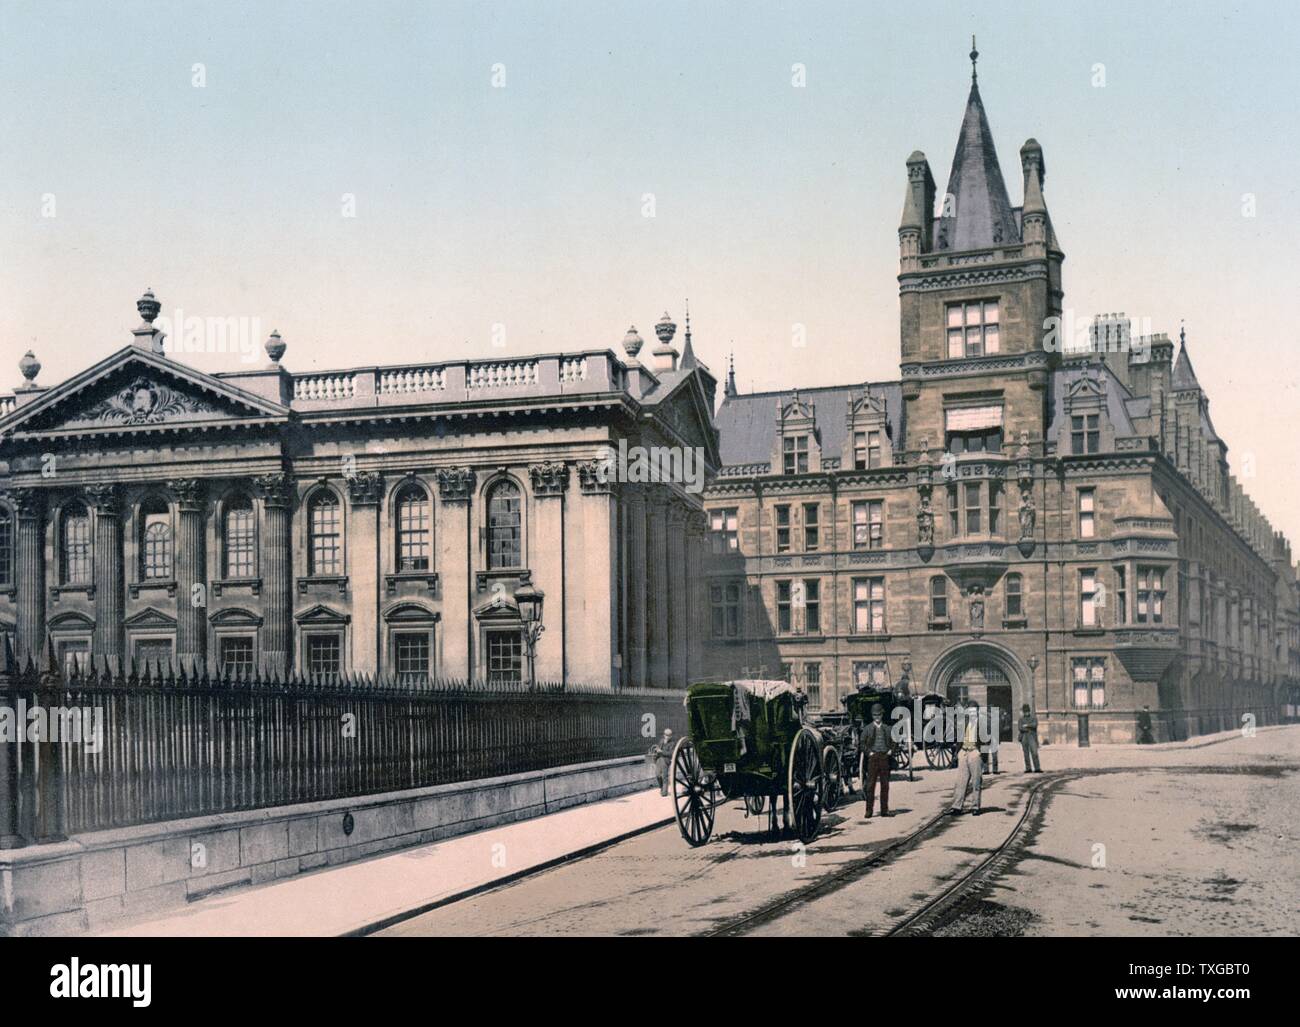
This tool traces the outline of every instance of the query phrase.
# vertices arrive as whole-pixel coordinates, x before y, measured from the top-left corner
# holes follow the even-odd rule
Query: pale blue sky
[[[1300,15],[1292,4],[981,4],[500,2],[494,3],[34,3],[3,0],[0,20],[0,363],[35,347],[50,385],[129,341],[137,295],[152,285],[168,312],[257,319],[284,334],[291,369],[502,353],[490,345],[493,324],[505,325],[507,353],[617,345],[630,322],[646,335],[665,306],[679,319],[689,295],[697,349],[719,374],[733,345],[744,390],[897,377],[897,238],[908,153],[925,150],[943,187],[968,89],[970,32],[979,33],[981,89],[1014,203],[1020,203],[1017,149],[1028,135],[1043,143],[1048,171],[1046,195],[1065,252],[1066,305],[1080,316],[1121,309],[1174,336],[1185,317],[1192,356],[1235,466],[1251,452],[1259,474],[1246,485],[1272,519],[1300,541],[1295,293],[1300,113]],[[238,365],[231,354],[188,357],[211,371]],[[793,63],[807,66],[807,88],[791,87]],[[791,347],[793,324],[807,326],[807,348]],[[342,194],[355,194],[357,217],[341,217]],[[656,218],[642,217],[642,194],[655,194]],[[206,65],[206,88],[191,86],[193,64]],[[492,65],[505,65],[506,88],[492,88]],[[41,217],[44,195],[55,195],[56,217]],[[1245,193],[1255,195],[1256,217],[1242,216]],[[1105,88],[1092,86],[1096,63],[1105,64]]]

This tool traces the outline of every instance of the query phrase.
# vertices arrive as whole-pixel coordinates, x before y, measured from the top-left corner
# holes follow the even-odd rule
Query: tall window
[[[948,530],[950,538],[957,538],[960,533],[960,503],[958,485],[949,485],[946,490]]]
[[[881,466],[881,434],[879,430],[869,430],[854,432],[854,468],[857,470],[877,468]]]
[[[1137,567],[1137,592],[1136,621],[1140,623],[1163,623],[1163,606],[1165,593],[1163,568],[1151,567]]]
[[[804,579],[803,586],[804,626],[807,634],[820,634],[821,630],[820,619],[820,579]]]
[[[406,681],[422,681],[428,679],[430,662],[430,634],[425,631],[395,633],[393,637],[394,662],[397,673]]]
[[[1100,624],[1096,574],[1095,569],[1080,570],[1080,599],[1079,622],[1081,627],[1096,627]]]
[[[309,503],[308,512],[310,544],[309,551],[309,575],[337,575],[342,573],[341,528],[341,509],[338,499],[332,492],[323,489],[316,492]]]
[[[1007,619],[1023,619],[1022,584],[1021,574],[1013,574],[1006,575],[1005,584],[1005,595],[1006,615]]]
[[[710,525],[713,554],[720,555],[738,551],[738,508],[724,508],[710,511]]]
[[[804,546],[805,551],[811,552],[817,550],[819,546],[819,504],[804,504],[803,508]]]
[[[428,495],[420,485],[412,483],[404,487],[397,495],[395,514],[396,520],[397,568],[399,572],[429,570],[431,562],[431,529],[430,506]]]
[[[1116,587],[1116,624],[1121,625],[1126,624],[1128,619],[1127,604],[1127,591],[1126,568],[1118,565],[1115,569]]]
[[[335,634],[307,636],[307,660],[309,672],[312,676],[329,680],[338,676],[341,669],[341,636]]]
[[[252,503],[249,497],[242,495],[231,498],[225,508],[224,521],[225,576],[229,578],[253,578],[256,572],[255,524]]]
[[[930,615],[932,620],[938,621],[947,620],[949,616],[947,588],[947,578],[940,575],[931,578],[930,587]]]
[[[853,548],[858,549],[878,549],[883,545],[883,501],[879,500],[855,501],[852,508],[853,518]]]
[[[982,516],[981,499],[982,487],[981,483],[967,483],[964,488],[966,511],[965,525],[967,534],[979,534],[981,530]]]
[[[712,634],[714,638],[738,638],[740,633],[740,606],[741,586],[734,581],[721,584],[711,584],[710,589],[711,615],[712,621]]]
[[[822,704],[821,683],[821,663],[804,663],[804,678],[809,707],[820,708]]]
[[[994,536],[999,533],[1001,522],[1001,509],[1002,491],[1000,485],[995,482],[989,482],[988,503],[989,533]]]
[[[806,434],[796,436],[786,436],[783,440],[783,469],[785,474],[803,474],[808,472],[808,438]]]
[[[522,564],[521,499],[520,488],[512,481],[504,480],[493,486],[488,503],[488,569],[520,567]]]
[[[148,580],[167,580],[173,578],[173,542],[170,512],[165,504],[158,500],[153,500],[143,506],[140,511],[141,525],[140,551],[141,577]]]
[[[1074,690],[1074,706],[1082,709],[1103,707],[1105,703],[1105,658],[1073,658],[1072,663]]]
[[[776,549],[777,553],[789,551],[791,526],[790,511],[790,505],[781,505],[774,507],[776,531]]]
[[[8,508],[0,506],[0,584],[10,584],[13,580],[13,561],[14,553],[13,518]]]
[[[969,358],[998,353],[1000,348],[999,333],[999,309],[997,300],[950,304],[947,309],[948,359]]]
[[[523,651],[521,633],[514,630],[494,630],[487,633],[488,651],[488,674],[490,683],[519,683],[522,679]]]
[[[884,579],[880,577],[853,579],[854,621],[854,633],[859,634],[879,634],[885,632],[885,592]]]
[[[92,558],[91,523],[88,509],[82,503],[72,503],[63,511],[61,523],[61,580],[64,585],[81,585],[90,583],[93,575]]]
[[[1080,538],[1092,538],[1095,534],[1095,490],[1091,488],[1078,490],[1078,529]]]
[[[782,633],[790,633],[793,629],[792,581],[778,581],[776,585],[777,593],[777,630]]]
[[[1071,418],[1071,449],[1073,454],[1090,454],[1099,452],[1099,414],[1074,415]]]
[[[254,641],[252,637],[231,637],[221,639],[219,653],[222,672],[238,677],[242,677],[252,673],[254,662]]]

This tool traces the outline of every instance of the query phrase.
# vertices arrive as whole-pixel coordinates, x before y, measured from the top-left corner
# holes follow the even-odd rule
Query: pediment
[[[521,620],[518,608],[513,602],[499,595],[473,609],[475,618],[480,621],[507,621],[517,623]]]
[[[384,617],[385,621],[390,624],[425,624],[435,622],[441,618],[438,613],[422,605],[409,602],[404,602],[395,605],[385,612]]]
[[[92,631],[94,627],[94,619],[79,612],[71,611],[50,617],[46,628],[50,633]]]
[[[295,619],[298,624],[307,626],[316,625],[322,625],[339,626],[347,624],[350,620],[350,616],[339,612],[321,604],[317,605],[296,615]]]
[[[150,607],[125,619],[124,624],[127,629],[157,629],[174,630],[177,624],[176,619],[157,609]]]
[[[871,393],[869,385],[864,385],[863,389],[852,398],[848,413],[849,424],[853,424],[858,418],[864,423],[877,418],[883,420],[887,413],[887,406],[885,396]]]
[[[237,608],[227,608],[214,613],[209,619],[209,623],[217,627],[259,627],[263,622],[263,618],[243,609]]]
[[[78,434],[173,427],[181,428],[234,422],[251,423],[287,418],[287,408],[162,356],[130,346],[21,407],[0,423],[0,431],[17,436],[37,434]]]

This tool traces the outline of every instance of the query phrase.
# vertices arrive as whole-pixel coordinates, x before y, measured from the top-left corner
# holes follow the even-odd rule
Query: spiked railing
[[[59,839],[73,833],[224,812],[396,791],[640,754],[650,745],[644,728],[684,730],[683,693],[663,690],[617,691],[558,683],[481,682],[388,674],[274,675],[259,667],[239,676],[208,664],[102,659],[64,673],[51,647],[39,664],[29,656],[19,662],[7,642],[0,651],[0,700],[27,729],[34,710],[47,726],[13,745],[0,741],[0,848]]]

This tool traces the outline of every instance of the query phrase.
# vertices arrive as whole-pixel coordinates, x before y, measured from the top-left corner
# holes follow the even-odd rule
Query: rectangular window
[[[868,451],[867,432],[854,432],[854,470],[860,470],[867,469],[869,458]]]
[[[710,523],[713,554],[717,555],[738,552],[738,508],[715,509],[710,512]]]
[[[230,578],[246,578],[253,577],[255,573],[255,526],[254,515],[251,505],[232,506],[226,513],[225,520],[225,535],[226,576]]]
[[[427,680],[429,675],[430,657],[430,636],[428,632],[400,632],[393,635],[394,663],[397,673],[407,680]]]
[[[957,538],[960,533],[960,509],[957,485],[951,485],[946,489],[949,538]]]
[[[314,575],[336,575],[341,573],[341,543],[340,504],[332,501],[312,503],[310,509],[311,562],[310,573]]]
[[[523,647],[521,632],[515,630],[495,630],[487,633],[488,663],[489,682],[499,684],[514,684],[522,681]]]
[[[821,634],[820,615],[820,579],[804,579],[803,584],[804,615],[805,631],[809,634]]]
[[[1127,593],[1126,570],[1123,566],[1115,567],[1116,589],[1116,611],[1115,624],[1120,625],[1126,624],[1128,620],[1127,607]]]
[[[804,504],[803,508],[804,528],[804,549],[809,552],[816,551],[819,547],[819,505],[815,504]]]
[[[965,485],[966,521],[966,534],[979,534],[981,530],[982,518],[981,499],[982,487],[981,483],[969,483]]]
[[[1071,449],[1073,454],[1089,454],[1099,452],[1099,414],[1085,414],[1071,416]]]
[[[1020,574],[1008,574],[1006,580],[1005,590],[1006,604],[1006,615],[1008,619],[1018,619],[1023,618],[1022,589],[1022,580]]]
[[[885,661],[855,661],[852,666],[854,688],[862,688],[885,689],[888,684],[887,666]]]
[[[327,680],[337,677],[341,669],[341,636],[334,634],[327,635],[308,635],[307,640],[307,660],[309,673],[314,677]]]
[[[1163,607],[1165,595],[1163,568],[1149,567],[1138,567],[1136,619],[1137,623],[1163,623]]]
[[[783,439],[783,469],[785,474],[803,474],[808,472],[808,438],[805,434],[797,436],[788,436]]]
[[[781,505],[774,508],[774,513],[776,529],[776,537],[775,544],[777,553],[790,551],[790,505]]]
[[[254,666],[254,640],[250,637],[221,638],[219,652],[222,672],[239,678],[251,674]]]
[[[1096,578],[1096,572],[1092,569],[1080,571],[1080,607],[1079,620],[1080,626],[1085,628],[1099,626]]]
[[[712,632],[713,638],[735,638],[739,637],[740,613],[740,584],[732,582],[710,585]]]
[[[137,665],[147,665],[155,669],[171,664],[173,649],[171,639],[143,639],[135,642],[134,655]]]
[[[885,596],[884,579],[880,577],[874,578],[859,578],[853,580],[854,610],[854,633],[860,635],[885,633]]]
[[[817,663],[804,663],[804,677],[805,687],[808,698],[808,703],[811,708],[821,708],[822,704],[821,681],[821,665]]]
[[[989,519],[989,534],[994,535],[999,533],[1001,522],[1001,488],[996,482],[989,482],[989,489],[988,515]]]
[[[91,536],[91,523],[89,514],[83,508],[65,515],[64,524],[63,583],[69,585],[91,584],[93,575],[93,550]]]
[[[930,593],[931,615],[932,620],[940,621],[947,620],[949,615],[947,592],[947,578],[940,576],[936,576],[931,579]]]
[[[1095,490],[1091,488],[1078,490],[1078,530],[1080,539],[1087,539],[1095,536]]]
[[[1105,662],[1104,658],[1089,657],[1072,659],[1074,694],[1074,705],[1081,709],[1097,709],[1105,706]]]
[[[780,633],[790,633],[793,629],[792,606],[792,581],[778,581],[776,585],[777,595],[777,628]]]
[[[999,306],[996,300],[949,304],[947,310],[948,358],[955,359],[978,357],[988,354],[995,354],[1000,351]]]
[[[853,545],[855,549],[874,549],[881,548],[883,544],[883,501],[877,500],[853,502]]]
[[[57,646],[60,663],[66,676],[79,676],[88,672],[89,668],[89,642],[82,640],[60,641]]]

